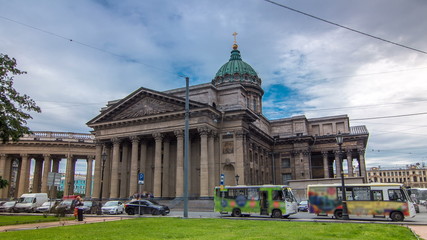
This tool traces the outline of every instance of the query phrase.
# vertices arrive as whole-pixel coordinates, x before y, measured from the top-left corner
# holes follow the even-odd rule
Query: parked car
[[[79,207],[83,209],[83,213],[89,214],[93,214],[97,212],[96,211],[98,207],[96,203],[92,201],[83,201],[83,206]]]
[[[64,199],[57,205],[55,209],[57,212],[72,213],[73,213],[75,205],[75,200],[73,199]]]
[[[102,213],[105,214],[122,214],[124,211],[124,204],[120,201],[107,201],[102,208]]]
[[[134,214],[139,212],[139,214],[166,215],[170,213],[170,210],[168,206],[159,204],[155,201],[151,200],[135,200],[125,204],[125,212],[129,215],[134,215]]]
[[[41,213],[45,212],[49,212],[51,210],[55,209],[55,208],[58,204],[58,202],[56,201],[47,201],[42,204],[42,206],[36,208],[36,212],[41,212]]]
[[[16,201],[8,201],[4,203],[0,206],[0,212],[13,212],[13,209],[16,203]]]
[[[307,212],[308,210],[308,201],[304,200],[305,201],[301,201],[298,205],[298,211]]]

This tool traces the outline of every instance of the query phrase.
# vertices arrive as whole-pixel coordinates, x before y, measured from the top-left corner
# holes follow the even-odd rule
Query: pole
[[[339,158],[341,170],[341,175],[342,193],[342,202],[343,208],[342,219],[345,220],[349,220],[348,211],[346,201],[346,194],[344,177],[344,173],[342,161],[342,143],[339,143]]]
[[[189,77],[186,77],[186,88],[185,109],[185,121],[184,142],[184,218],[188,218],[188,167],[189,161],[188,157],[189,143]]]

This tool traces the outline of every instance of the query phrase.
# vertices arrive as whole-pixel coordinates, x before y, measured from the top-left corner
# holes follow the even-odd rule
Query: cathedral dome
[[[261,84],[261,79],[257,75],[256,71],[248,64],[242,60],[237,44],[234,44],[229,61],[222,66],[217,72],[212,82],[216,86],[225,83],[230,83],[234,82],[239,83],[251,83],[260,86]]]

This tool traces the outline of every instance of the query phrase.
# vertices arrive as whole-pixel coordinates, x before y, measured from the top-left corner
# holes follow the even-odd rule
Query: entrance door
[[[266,191],[260,191],[260,214],[263,215],[268,215],[268,192]]]

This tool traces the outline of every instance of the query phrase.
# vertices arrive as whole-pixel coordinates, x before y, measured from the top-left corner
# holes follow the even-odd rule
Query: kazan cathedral
[[[190,198],[208,199],[213,197],[214,187],[220,185],[220,176],[224,175],[224,185],[234,185],[287,184],[301,189],[308,184],[323,182],[338,182],[342,165],[348,182],[366,182],[365,151],[369,134],[365,126],[350,126],[349,116],[344,115],[307,119],[304,115],[274,120],[267,119],[262,112],[262,99],[264,92],[261,79],[250,65],[243,61],[237,44],[234,44],[229,61],[222,65],[209,83],[191,86],[189,92],[190,106],[188,156],[189,194]],[[100,114],[86,124],[93,129],[96,143],[95,172],[92,199],[101,197],[113,199],[126,198],[137,192],[150,192],[157,198],[169,198],[182,197],[184,190],[184,150],[185,88],[173,89],[161,92],[141,87],[123,99],[111,101],[101,110]],[[344,140],[340,157],[336,140],[337,134],[342,134]],[[138,173],[144,173],[144,185],[138,185]]]

